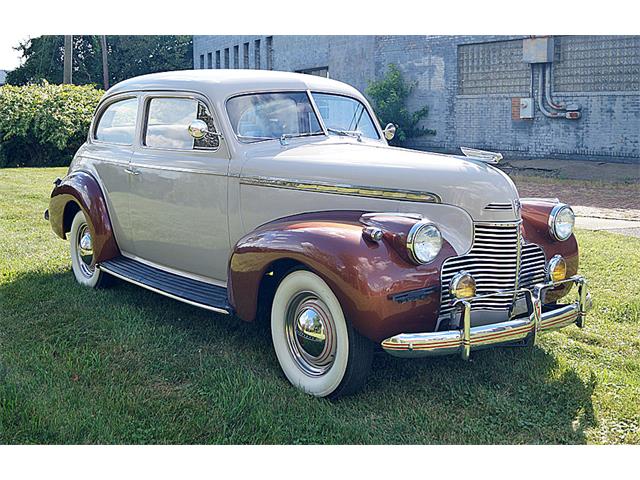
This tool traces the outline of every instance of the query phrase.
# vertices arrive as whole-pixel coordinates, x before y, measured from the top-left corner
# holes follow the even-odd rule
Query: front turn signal
[[[476,283],[474,278],[468,273],[463,271],[456,274],[451,281],[450,286],[450,291],[453,296],[459,299],[465,299],[474,297],[476,293]]]
[[[566,263],[563,257],[559,255],[555,255],[549,262],[548,267],[548,273],[550,281],[557,282],[566,279],[567,272]]]

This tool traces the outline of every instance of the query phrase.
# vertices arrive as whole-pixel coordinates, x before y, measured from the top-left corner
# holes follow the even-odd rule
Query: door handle
[[[140,173],[140,171],[136,169],[129,167],[127,167],[123,170],[127,173],[133,175],[139,175]]]

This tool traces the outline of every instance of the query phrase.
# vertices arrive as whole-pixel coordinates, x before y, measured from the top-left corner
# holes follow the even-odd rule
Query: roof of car
[[[140,76],[125,80],[115,85],[107,92],[107,96],[114,94],[133,91],[166,90],[178,90],[202,92],[208,95],[216,101],[221,101],[235,94],[258,91],[271,90],[314,90],[327,91],[360,97],[361,95],[356,89],[344,83],[326,78],[312,75],[278,71],[230,69],[200,69],[198,70],[186,70],[157,73]]]

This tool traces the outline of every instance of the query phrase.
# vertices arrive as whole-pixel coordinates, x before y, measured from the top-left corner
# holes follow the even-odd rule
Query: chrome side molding
[[[440,198],[436,193],[404,189],[396,189],[377,187],[341,184],[327,183],[308,180],[299,180],[273,177],[257,176],[240,177],[240,183],[246,185],[296,190],[310,192],[363,197],[402,201],[422,203],[442,203]]]

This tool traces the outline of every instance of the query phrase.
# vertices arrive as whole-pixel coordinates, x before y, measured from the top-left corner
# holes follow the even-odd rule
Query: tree
[[[107,36],[106,41],[109,66],[109,84],[114,84],[130,77],[154,72],[192,68],[193,63],[192,36],[163,35],[157,36],[131,36]],[[46,80],[51,83],[61,83],[63,75],[63,53],[64,35],[37,37],[20,44],[16,49],[22,54],[23,64],[7,75],[7,84],[21,85]],[[89,84],[103,85],[102,54],[99,36],[79,36],[73,36],[73,82],[78,85]]]
[[[367,96],[371,99],[374,109],[382,124],[393,123],[397,125],[397,132],[391,143],[397,145],[402,144],[409,139],[427,135],[434,135],[437,131],[420,126],[421,121],[428,116],[428,107],[425,106],[414,112],[409,112],[406,103],[416,84],[407,83],[396,65],[390,63],[385,77],[380,80],[371,82],[366,90]]]

